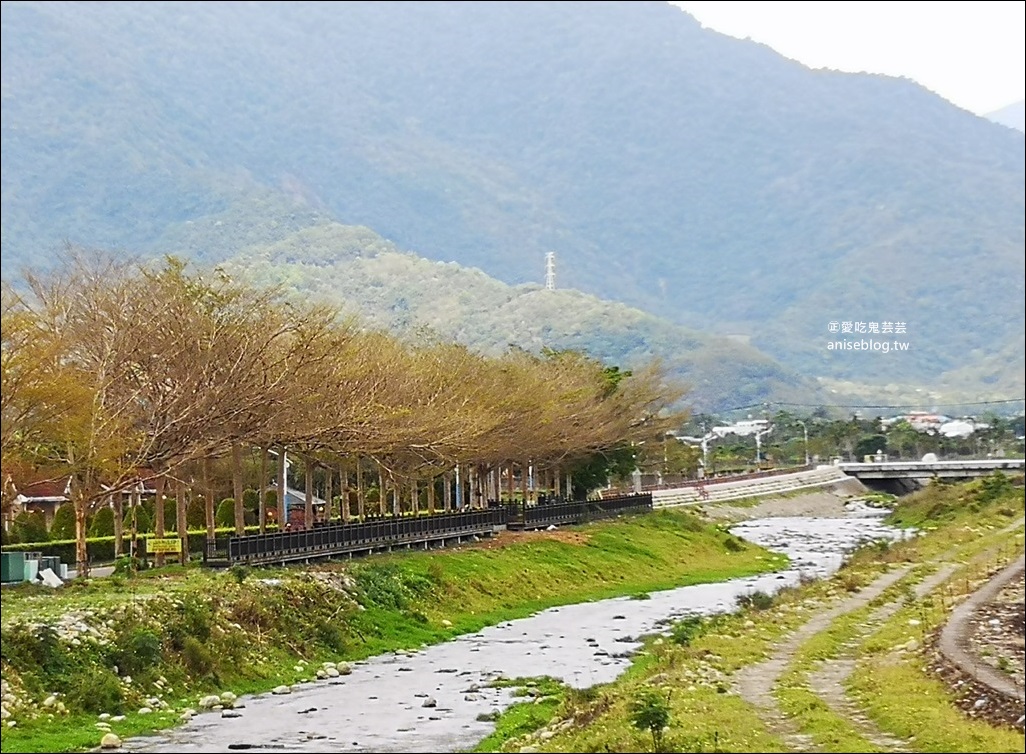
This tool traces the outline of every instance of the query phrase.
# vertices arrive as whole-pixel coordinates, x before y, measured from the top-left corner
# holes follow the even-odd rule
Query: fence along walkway
[[[703,504],[785,493],[840,483],[851,478],[835,466],[822,466],[817,469],[782,475],[743,479],[734,481],[710,481],[704,484],[697,484],[666,490],[653,491],[653,507],[658,508]]]
[[[652,497],[650,492],[599,501],[565,502],[560,500],[537,505],[507,504],[480,510],[417,516],[393,516],[351,523],[340,523],[299,531],[229,537],[216,543],[217,554],[207,557],[207,565],[253,564],[278,564],[339,556],[348,557],[397,548],[445,546],[462,542],[473,537],[491,536],[505,528],[536,529],[555,524],[566,525],[627,513],[652,511]]]

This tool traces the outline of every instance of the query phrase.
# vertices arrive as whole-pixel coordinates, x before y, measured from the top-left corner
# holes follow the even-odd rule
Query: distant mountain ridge
[[[809,70],[759,44],[717,35],[674,7],[658,2],[251,3],[231,4],[4,2],[2,38],[2,253],[7,263],[40,263],[62,241],[148,252],[180,251],[186,224],[216,217],[222,225],[189,253],[209,262],[229,258],[246,245],[270,243],[327,219],[367,227],[427,257],[479,268],[510,284],[542,280],[544,252],[556,251],[560,285],[623,302],[691,327],[747,335],[755,346],[810,376],[926,383],[1004,351],[1024,330],[1024,150],[1022,136],[953,106],[908,80]],[[909,356],[827,353],[828,322],[906,320],[912,349]],[[1026,382],[1021,355],[1004,369],[995,384]]]
[[[1019,102],[1013,103],[990,113],[987,113],[985,117],[995,122],[1016,130],[1022,132],[1026,132],[1026,100],[1020,100]]]

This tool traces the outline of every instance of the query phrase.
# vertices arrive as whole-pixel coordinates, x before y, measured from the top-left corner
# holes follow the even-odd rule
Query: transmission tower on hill
[[[555,290],[555,252],[548,252],[545,257],[546,263],[545,286],[547,290]]]

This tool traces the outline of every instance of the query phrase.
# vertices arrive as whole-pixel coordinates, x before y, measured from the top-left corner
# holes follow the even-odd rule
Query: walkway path
[[[913,570],[910,565],[883,574],[858,593],[815,615],[783,641],[766,660],[741,669],[735,676],[735,685],[741,697],[760,710],[768,729],[780,737],[793,751],[810,751],[814,745],[811,737],[800,732],[796,723],[786,717],[773,693],[803,644],[830,627],[835,620],[867,605]],[[864,640],[904,605],[904,598],[896,598],[877,608],[864,622],[858,635],[844,645],[840,654],[825,661],[809,675],[808,686],[832,711],[845,719],[870,743],[887,751],[910,751],[911,745],[882,731],[862,713],[847,695],[844,687],[856,664],[855,651]],[[1021,578],[1026,562],[1022,557],[995,576],[956,609],[943,629],[940,641],[940,650],[965,671],[997,692],[1023,701],[1023,687],[1014,683],[1009,676],[982,662],[967,649],[969,624],[978,608],[994,598],[997,593],[1016,578]],[[958,566],[944,561],[956,555],[953,550],[938,557],[941,567],[914,587],[916,597],[921,598],[950,579]],[[1010,532],[1022,527],[1026,521],[1021,519],[1004,530]]]

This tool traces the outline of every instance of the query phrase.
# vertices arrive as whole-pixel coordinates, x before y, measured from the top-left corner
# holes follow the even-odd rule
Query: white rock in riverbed
[[[122,744],[121,740],[115,733],[106,733],[102,738],[100,743],[101,749],[111,749],[120,748]]]

